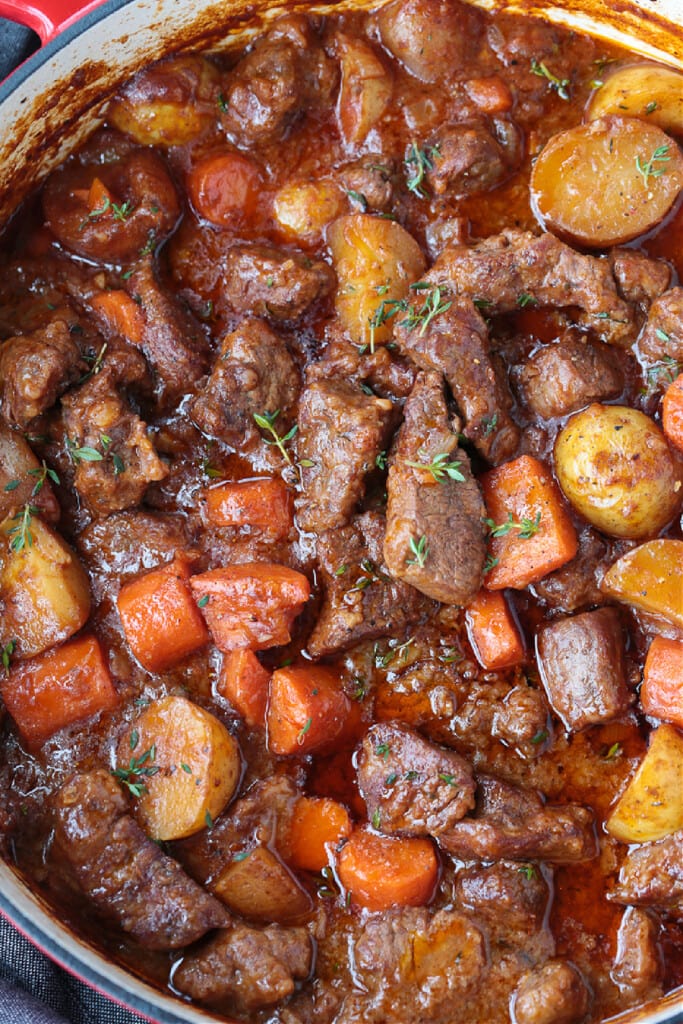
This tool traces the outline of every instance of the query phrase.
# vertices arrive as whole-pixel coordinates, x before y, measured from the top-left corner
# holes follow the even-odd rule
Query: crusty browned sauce
[[[73,487],[75,464],[68,452],[59,401],[24,429],[32,448],[58,474],[59,530],[77,550],[89,574],[94,607],[88,626],[105,648],[120,701],[117,710],[66,728],[28,755],[8,714],[4,714],[0,774],[1,812],[6,855],[75,929],[141,976],[165,986],[182,951],[152,953],[113,925],[103,925],[52,849],[52,801],[70,775],[113,764],[118,741],[147,704],[170,693],[184,694],[219,718],[239,741],[246,768],[236,799],[259,779],[288,775],[302,792],[343,801],[358,825],[368,816],[356,782],[355,747],[371,723],[398,720],[463,755],[476,770],[540,792],[553,804],[577,803],[593,809],[601,855],[574,865],[526,865],[548,883],[549,903],[543,924],[523,940],[503,923],[494,935],[484,922],[488,962],[480,984],[436,1015],[416,1009],[402,985],[396,988],[396,1017],[445,1024],[508,1021],[510,996],[523,972],[556,956],[576,964],[593,994],[587,1021],[597,1021],[683,983],[682,923],[663,913],[655,916],[663,972],[641,991],[621,989],[610,979],[623,905],[606,900],[627,849],[603,831],[604,819],[646,750],[651,723],[642,714],[637,695],[645,652],[662,624],[620,605],[619,616],[629,639],[624,661],[633,706],[615,719],[569,734],[549,711],[544,730],[516,744],[492,733],[492,713],[515,686],[543,692],[532,649],[539,626],[565,613],[531,588],[506,592],[526,638],[528,661],[499,673],[483,670],[468,642],[462,609],[442,606],[429,620],[357,645],[325,660],[361,711],[361,725],[341,748],[303,757],[272,755],[262,728],[249,729],[215,687],[222,657],[212,644],[164,673],[146,673],[134,659],[122,633],[116,602],[121,584],[169,560],[178,545],[193,553],[193,573],[249,560],[284,563],[307,574],[314,596],[295,624],[292,643],[258,655],[269,671],[290,663],[307,664],[306,642],[320,610],[321,591],[314,539],[300,531],[275,544],[256,533],[206,526],[201,495],[216,481],[280,474],[294,493],[301,492],[300,474],[252,431],[241,445],[226,445],[201,433],[188,414],[188,400],[170,402],[160,409],[143,389],[134,400],[168,475],[146,487],[140,509],[175,524],[184,544],[149,537],[149,521],[132,516],[115,538]],[[196,216],[183,184],[202,157],[226,146],[224,95],[241,55],[209,58],[216,75],[201,109],[211,111],[203,129],[188,142],[158,149],[176,184],[180,200],[178,223],[154,256],[161,287],[183,299],[200,322],[215,359],[221,339],[243,319],[221,292],[219,271],[234,242],[263,243],[330,262],[324,238],[292,239],[272,212],[274,198],[289,181],[340,180],[341,168],[368,153],[393,164],[392,196],[386,210],[418,241],[430,265],[449,240],[469,244],[507,229],[538,230],[529,202],[528,177],[532,162],[550,136],[580,121],[596,78],[626,55],[605,43],[515,17],[475,13],[461,9],[468,52],[462,68],[423,83],[380,46],[375,16],[350,14],[311,23],[308,30],[328,56],[331,83],[327,101],[313,104],[273,138],[240,145],[262,174],[257,202],[222,228]],[[0,338],[32,333],[60,315],[75,324],[92,368],[104,339],[89,300],[100,289],[125,289],[135,257],[113,261],[72,256],[45,224],[39,195],[15,220],[6,234],[0,285]],[[483,116],[467,83],[493,77],[508,84],[512,106],[503,114],[520,132],[522,154],[495,187],[469,195],[418,196],[407,188],[406,156],[412,143],[437,139],[440,125]],[[314,902],[308,923],[318,943],[314,979],[335,994],[335,1009],[312,1008],[313,982],[300,983],[290,1009],[265,1008],[248,1019],[329,1024],[357,980],[349,954],[367,922],[367,913],[351,907],[329,874],[297,873]],[[492,346],[511,373],[514,418],[522,433],[513,457],[529,453],[551,465],[554,440],[563,420],[535,418],[519,397],[514,372],[541,344],[553,341],[568,322],[568,313],[532,307],[492,318]],[[369,42],[393,78],[391,106],[365,142],[343,143],[335,105],[339,33]],[[296,319],[270,318],[303,373],[340,334],[331,292]],[[683,206],[641,243],[644,253],[670,261],[675,278],[683,271]],[[625,384],[619,401],[642,409],[660,423],[661,390],[648,388],[635,357],[621,355]],[[443,853],[432,909],[453,908],[462,862]],[[383,470],[371,470],[362,509],[383,510],[386,480]],[[567,100],[529,68],[537,54],[569,88]],[[386,1020],[356,990],[357,1003],[339,1021]],[[87,144],[90,154],[122,145],[107,126]],[[171,66],[157,78],[172,103],[184,97]],[[633,543],[604,537],[604,562],[612,562]],[[359,212],[365,201],[346,188],[339,213]],[[482,456],[466,445],[476,477],[488,467]],[[516,39],[518,55],[502,62],[502,40]],[[145,73],[129,93],[134,102],[145,95]],[[214,1007],[227,1015],[236,1012],[229,998]],[[572,511],[576,529],[584,535],[587,524]],[[395,394],[396,422],[406,394]],[[681,538],[676,520],[665,536]],[[663,633],[681,639],[670,624]],[[293,407],[285,427],[297,422]]]

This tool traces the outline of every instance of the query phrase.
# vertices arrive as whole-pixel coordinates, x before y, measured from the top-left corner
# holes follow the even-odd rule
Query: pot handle
[[[43,45],[56,37],[62,30],[85,14],[99,6],[104,0],[0,0],[0,16],[24,25],[35,30]]]

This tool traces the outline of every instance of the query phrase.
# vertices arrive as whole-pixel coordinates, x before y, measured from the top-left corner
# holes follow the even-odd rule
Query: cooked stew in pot
[[[485,14],[453,0],[396,0],[375,13],[279,17],[242,53],[175,56],[141,72],[110,102],[104,126],[52,176],[5,230],[0,287],[0,692],[3,698],[0,823],[6,856],[73,928],[142,977],[230,1018],[285,1024],[576,1024],[600,1020],[683,984],[683,350],[682,74],[533,18]]]

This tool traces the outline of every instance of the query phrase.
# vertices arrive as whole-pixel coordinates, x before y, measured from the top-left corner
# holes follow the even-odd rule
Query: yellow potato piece
[[[611,835],[625,843],[641,843],[656,840],[683,828],[683,737],[672,725],[662,724],[652,734],[648,751],[626,789],[619,799],[606,823],[606,828]]]
[[[281,188],[274,198],[274,216],[281,230],[287,236],[309,244],[317,243],[321,239],[327,225],[342,213],[346,205],[344,194],[334,182],[319,181],[291,182]]]
[[[390,73],[370,45],[356,38],[339,33],[337,40],[341,61],[341,82],[338,103],[338,115],[342,136],[347,144],[361,143],[386,110],[391,99],[393,87]]]
[[[683,135],[683,74],[671,68],[651,63],[640,63],[619,67],[613,71],[591,97],[587,112],[588,121],[612,114],[620,116],[641,118],[675,135]]]
[[[565,495],[577,511],[596,527],[611,536],[638,539],[654,536],[674,517],[683,499],[683,467],[673,456],[662,431],[651,418],[639,411],[626,406],[614,406],[594,403],[569,419],[558,435],[555,446],[555,465],[557,477]]]
[[[633,118],[608,116],[559,133],[550,139],[533,165],[530,184],[532,204],[538,217],[546,228],[572,241],[591,247],[602,247],[631,240],[653,228],[670,210],[683,186],[683,157],[676,142],[655,125]]]
[[[335,220],[328,230],[328,240],[338,281],[338,287],[335,300],[336,310],[342,324],[355,344],[370,345],[390,341],[392,334],[394,318],[383,315],[392,311],[392,304],[407,297],[410,285],[420,279],[427,266],[421,249],[413,237],[394,221],[366,214],[349,214]]]
[[[184,697],[168,696],[156,702],[142,712],[120,743],[117,754],[117,774],[140,791],[135,812],[142,826],[152,839],[171,840],[191,835],[210,825],[222,811],[234,793],[241,775],[242,763],[238,744],[216,717]]]
[[[683,541],[665,538],[647,542],[627,553],[613,564],[603,578],[600,588],[606,595],[649,613],[662,616],[683,630]]]
[[[307,915],[312,907],[310,896],[302,887],[291,872],[274,852],[264,846],[257,846],[245,855],[239,855],[226,866],[212,885],[213,892],[235,912],[257,921],[286,923],[295,921]]]
[[[57,533],[35,514],[23,522],[21,510],[0,525],[0,604],[3,608],[0,624],[0,643],[3,647],[12,641],[16,642],[15,657],[32,657],[69,638],[83,626],[90,614],[90,594],[87,576],[75,553]],[[19,539],[23,535],[23,542],[19,547]]]

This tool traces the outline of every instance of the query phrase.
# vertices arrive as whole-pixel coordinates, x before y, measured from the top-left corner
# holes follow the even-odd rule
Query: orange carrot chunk
[[[351,712],[351,702],[343,692],[336,676],[328,669],[318,665],[296,667],[287,667],[276,670],[271,678],[267,717],[268,737],[268,747],[274,754],[302,756],[320,748],[328,746],[340,735]]]
[[[102,216],[108,213],[112,215],[111,207],[114,202],[114,196],[101,179],[95,176],[90,186],[87,197],[87,203],[90,213]]]
[[[662,424],[663,430],[669,442],[683,452],[683,372],[668,386],[663,398],[662,413]]]
[[[181,559],[175,559],[170,563],[133,580],[122,587],[118,599],[119,614],[126,638],[132,652],[140,664],[150,672],[158,673],[176,664],[208,642],[209,636],[206,626],[188,585],[190,575],[187,563]]]
[[[648,649],[640,695],[641,704],[645,713],[683,729],[683,642],[656,636]]]
[[[485,669],[496,670],[522,663],[525,659],[524,643],[516,622],[504,595],[501,591],[489,591],[482,588],[466,609],[465,618],[469,640],[479,662]]]
[[[192,577],[190,585],[196,601],[201,608],[216,646],[223,651],[244,648],[260,650],[289,643],[292,624],[309,598],[310,588],[306,576],[283,565],[266,563],[244,563],[213,570]]]
[[[248,649],[237,649],[225,655],[216,687],[218,693],[228,701],[242,717],[249,727],[265,726],[265,721],[270,673],[263,667],[254,653]]]
[[[225,226],[249,216],[255,211],[261,189],[262,181],[258,166],[246,156],[236,152],[226,152],[205,156],[190,171],[187,181],[188,194],[195,209],[200,215],[214,224]]]
[[[337,863],[338,876],[345,890],[350,893],[353,904],[376,912],[396,906],[421,906],[427,904],[433,896],[438,880],[438,862],[432,841],[419,838],[398,838],[383,836],[366,829],[357,829],[351,836],[340,852]]]
[[[22,739],[30,750],[35,750],[58,730],[95,714],[113,709],[118,704],[118,696],[98,641],[92,636],[80,636],[39,656],[15,665],[0,683],[0,691],[7,709],[15,721]]]
[[[523,589],[574,558],[578,545],[576,533],[562,496],[548,469],[538,459],[525,455],[495,468],[482,476],[480,482],[488,514],[488,525],[490,530],[489,553],[493,565],[484,580],[488,590],[499,590],[507,588]]]
[[[277,477],[224,483],[209,489],[205,493],[208,522],[216,526],[249,527],[267,534],[273,539],[286,539],[293,525],[293,507],[291,493],[283,481]]]
[[[286,835],[278,841],[281,854],[293,869],[298,869],[319,872],[328,865],[330,857],[329,850],[335,848],[343,838],[347,838],[351,834],[352,828],[349,813],[343,805],[329,798],[303,797],[296,802]]]
[[[145,318],[141,307],[123,289],[98,292],[90,300],[91,307],[110,329],[136,345],[141,343],[145,326]]]

